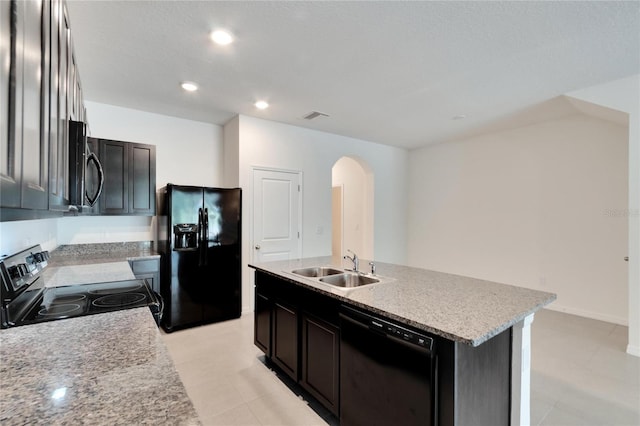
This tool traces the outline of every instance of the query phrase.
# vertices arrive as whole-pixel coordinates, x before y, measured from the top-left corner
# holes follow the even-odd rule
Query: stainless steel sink
[[[320,278],[321,282],[339,287],[348,288],[359,287],[365,285],[372,284],[380,282],[378,279],[354,273],[340,273],[342,274],[333,275]]]
[[[312,267],[308,268],[298,269],[291,271],[291,272],[298,275],[306,277],[323,277],[330,276],[338,274],[343,274],[343,271],[328,267]]]

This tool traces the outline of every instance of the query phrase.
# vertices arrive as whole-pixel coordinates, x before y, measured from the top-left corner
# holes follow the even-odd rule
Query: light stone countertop
[[[68,266],[49,266],[44,269],[43,276],[46,287],[52,287],[117,281],[131,280],[136,279],[128,262],[126,261],[115,262],[95,264],[87,264]]]
[[[179,377],[148,308],[138,308],[0,330],[0,425],[40,424],[44,425],[81,424],[136,425],[145,424],[197,425],[201,423]]]
[[[292,269],[320,266],[331,266],[342,270],[346,265],[342,260],[327,256],[312,258],[251,264],[253,268],[271,274],[353,305],[454,341],[477,346],[512,326],[556,299],[555,294],[467,277],[405,266],[376,262],[376,274],[381,279],[380,283],[347,290],[338,288],[322,283],[316,278],[307,278],[291,273]],[[368,261],[360,259],[360,265],[367,265]],[[369,267],[360,267],[365,271]]]

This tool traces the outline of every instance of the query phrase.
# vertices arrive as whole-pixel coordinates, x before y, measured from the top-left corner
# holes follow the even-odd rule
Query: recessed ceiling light
[[[198,90],[198,85],[192,82],[183,82],[182,84],[181,82],[181,87],[186,91],[192,92]]]
[[[223,30],[215,30],[217,31],[213,31],[210,35],[211,39],[216,43],[220,45],[227,45],[233,42],[233,38],[230,33],[227,32]]]
[[[254,104],[256,108],[263,110],[269,107],[269,104],[265,101],[261,101],[263,100],[259,101],[258,101]]]

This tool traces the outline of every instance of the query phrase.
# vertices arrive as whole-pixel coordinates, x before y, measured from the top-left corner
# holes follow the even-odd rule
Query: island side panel
[[[507,329],[479,346],[473,347],[459,342],[455,342],[455,370],[454,374],[455,386],[455,425],[497,426],[510,424],[510,390],[511,368],[511,329]]]

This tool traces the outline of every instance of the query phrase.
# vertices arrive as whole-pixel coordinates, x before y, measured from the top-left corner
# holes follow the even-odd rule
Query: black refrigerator
[[[156,247],[161,256],[161,295],[165,304],[161,322],[163,328],[167,331],[240,317],[241,311],[241,188],[212,188],[169,184],[158,191],[157,236]]]

